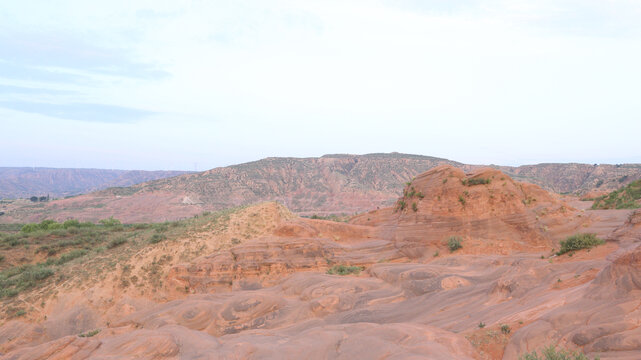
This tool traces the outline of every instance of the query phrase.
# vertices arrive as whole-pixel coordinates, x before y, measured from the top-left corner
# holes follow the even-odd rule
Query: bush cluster
[[[457,250],[462,248],[462,238],[459,236],[450,236],[447,241],[447,245],[450,251],[453,252]]]
[[[490,184],[491,183],[491,179],[487,178],[471,178],[467,179],[463,179],[461,180],[463,185],[470,186],[486,184]]]
[[[65,229],[72,229],[82,227],[92,227],[95,225],[90,222],[85,222],[81,223],[77,220],[73,219],[67,220],[62,223],[59,223],[53,220],[48,219],[38,223],[32,223],[26,224],[21,228],[21,232],[26,233],[30,233],[38,231],[47,231]]]
[[[354,274],[358,275],[363,269],[364,271],[364,267],[360,266],[333,265],[334,266],[327,270],[327,274],[334,275],[345,275]]]
[[[565,253],[582,249],[591,248],[595,246],[600,245],[606,243],[601,239],[597,238],[596,234],[592,233],[583,233],[581,234],[576,234],[568,237],[564,240],[560,241],[560,249],[557,253],[557,255],[561,255]]]

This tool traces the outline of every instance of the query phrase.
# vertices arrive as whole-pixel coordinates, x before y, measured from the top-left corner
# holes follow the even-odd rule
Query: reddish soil
[[[177,247],[200,241],[211,245],[247,231],[247,224],[257,223],[253,236],[189,262],[171,264],[157,293],[115,291],[109,280],[83,289],[60,289],[57,297],[43,308],[43,317],[8,321],[0,327],[0,351],[5,359],[83,359],[87,358],[204,359],[357,359],[516,359],[524,353],[553,344],[605,359],[641,359],[641,212],[582,210],[534,185],[517,182],[495,169],[481,169],[469,174],[450,166],[441,166],[415,177],[395,206],[355,216],[349,223],[297,218],[273,203],[248,208],[230,221],[233,225],[223,235],[211,233],[185,239]],[[560,256],[552,255],[560,240],[572,233],[594,231],[607,240],[605,245]],[[325,272],[334,265],[363,266],[363,272],[346,276],[330,275]],[[140,262],[179,250],[168,245],[142,257]],[[447,238],[459,235],[463,248],[452,252],[448,249]],[[93,337],[77,336],[93,329],[102,329]],[[488,178],[489,183],[470,185]]]

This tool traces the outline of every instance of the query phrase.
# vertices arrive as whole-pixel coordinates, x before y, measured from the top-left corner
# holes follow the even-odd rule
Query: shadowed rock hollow
[[[516,182],[498,170],[484,169],[468,174],[447,165],[423,173],[409,183],[395,206],[358,215],[348,223],[296,218],[275,204],[262,204],[259,212],[250,207],[234,219],[251,223],[255,217],[263,219],[257,235],[184,263],[172,263],[164,274],[163,285],[153,297],[129,292],[114,295],[104,282],[83,290],[61,290],[45,321],[7,321],[0,329],[1,349],[6,359],[124,358],[185,359],[452,359],[515,359],[527,352],[553,344],[609,359],[641,359],[641,252],[638,213],[605,210],[596,212],[578,210],[534,185]],[[551,257],[560,240],[569,235],[593,230],[608,241],[602,246]],[[326,274],[327,270],[338,265],[362,267],[362,271],[344,276]],[[460,236],[462,248],[451,252],[446,241],[451,236]],[[93,329],[101,331],[90,338],[77,335]],[[219,235],[205,233],[200,237],[214,239]],[[171,243],[154,254],[172,250]]]

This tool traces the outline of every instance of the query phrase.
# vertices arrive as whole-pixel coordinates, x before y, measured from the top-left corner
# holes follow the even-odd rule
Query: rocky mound
[[[414,258],[430,255],[435,251],[443,250],[449,237],[460,236],[466,244],[462,252],[469,253],[499,252],[507,254],[513,251],[546,251],[553,247],[557,238],[576,229],[585,221],[579,218],[576,210],[535,185],[517,182],[498,170],[486,168],[467,174],[457,168],[445,165],[437,167],[418,176],[406,185],[402,196],[393,208],[370,212],[353,218],[352,223],[380,227],[386,236],[394,238],[397,247],[404,249],[406,255]]]

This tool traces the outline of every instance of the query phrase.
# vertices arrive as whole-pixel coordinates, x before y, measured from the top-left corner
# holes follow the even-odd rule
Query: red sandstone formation
[[[156,297],[138,296],[133,293],[115,293],[102,282],[84,290],[59,290],[57,305],[49,305],[48,320],[27,322],[12,320],[0,327],[2,359],[130,358],[203,359],[388,359],[516,359],[524,353],[552,344],[608,359],[641,359],[641,244],[640,212],[610,210],[582,211],[534,185],[516,182],[500,171],[484,168],[469,174],[450,166],[441,166],[413,178],[395,206],[362,214],[345,223],[296,218],[274,204],[262,205],[260,212],[250,209],[236,220],[248,222],[260,216],[262,222],[257,235],[191,261],[172,264]],[[573,233],[593,231],[608,241],[602,246],[557,256],[558,241]],[[326,274],[334,265],[363,266],[362,273],[343,276]],[[451,252],[446,242],[453,235],[461,238],[462,249]],[[93,337],[77,336],[93,329],[102,329]],[[168,244],[164,251],[172,251],[174,245]]]

